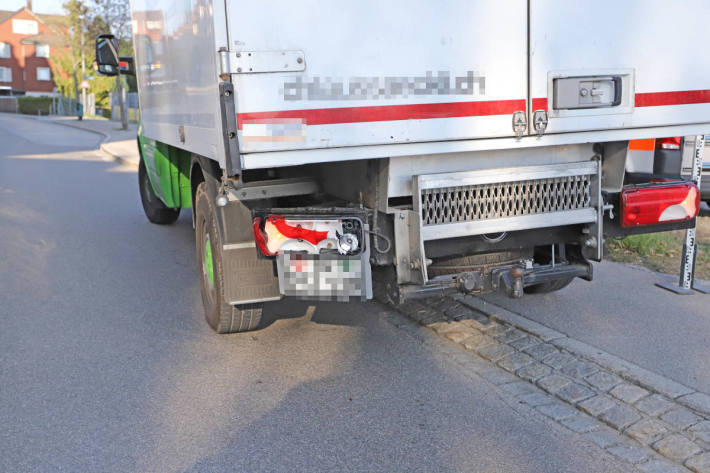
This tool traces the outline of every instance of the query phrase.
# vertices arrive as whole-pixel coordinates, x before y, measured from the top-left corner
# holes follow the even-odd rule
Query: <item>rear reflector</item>
[[[684,221],[697,217],[700,204],[700,194],[696,185],[690,181],[681,183],[653,185],[646,187],[637,187],[624,189],[621,194],[622,227],[632,227]]]
[[[637,140],[629,140],[628,150],[641,151],[654,151],[656,144],[656,139],[639,139]]]
[[[676,137],[672,137],[662,138],[656,140],[656,149],[675,150],[679,150],[681,143],[681,137],[680,136]]]

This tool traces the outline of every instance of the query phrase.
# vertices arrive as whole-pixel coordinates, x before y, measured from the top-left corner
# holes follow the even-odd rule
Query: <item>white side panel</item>
[[[228,0],[230,49],[237,52],[262,51],[304,51],[304,72],[241,73],[232,75],[237,92],[241,150],[245,153],[272,151],[512,136],[512,112],[525,109],[527,94],[527,2],[523,0],[444,0],[440,1],[408,0],[341,2],[272,0],[268,2]]]
[[[710,15],[710,3],[706,0],[686,0],[682,2],[663,0],[530,0],[530,55],[531,113],[536,109],[548,109],[549,121],[546,133],[702,123],[710,123],[710,57],[707,53],[707,26]],[[622,104],[607,108],[557,111],[553,105],[553,82],[554,77],[599,76],[618,75],[624,78]]]
[[[219,135],[218,80],[216,66],[216,50],[212,0],[131,0],[135,56],[143,132],[148,137],[214,159],[219,158]],[[180,127],[184,130],[182,142]]]

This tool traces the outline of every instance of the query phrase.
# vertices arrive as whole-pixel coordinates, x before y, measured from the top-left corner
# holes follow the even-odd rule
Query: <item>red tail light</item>
[[[672,137],[662,138],[656,139],[656,149],[675,150],[679,150],[681,143],[681,137],[680,136],[676,137]]]
[[[314,219],[276,215],[269,215],[265,217],[256,217],[253,221],[253,231],[256,245],[265,256],[274,256],[283,251],[300,252],[315,254],[325,251],[337,250],[340,254],[347,254],[357,249],[358,236],[345,232],[342,219]],[[356,248],[351,248],[354,240]]]
[[[631,227],[683,221],[695,218],[698,214],[700,203],[700,194],[696,185],[690,182],[624,189],[621,194],[622,227]]]
[[[267,247],[266,235],[262,229],[261,224],[262,220],[261,217],[256,217],[253,221],[253,231],[255,238],[255,242],[257,246],[262,253],[267,256],[275,256],[275,253],[270,252]]]
[[[319,231],[307,229],[300,226],[293,226],[288,224],[284,218],[280,217],[269,216],[268,221],[274,225],[280,234],[288,238],[305,240],[315,245],[328,237],[328,231]]]

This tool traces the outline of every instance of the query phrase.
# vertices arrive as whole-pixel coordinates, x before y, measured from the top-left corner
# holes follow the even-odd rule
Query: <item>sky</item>
[[[33,6],[33,11],[37,13],[52,14],[63,14],[62,4],[66,1],[64,0],[32,0]],[[14,11],[26,6],[26,0],[0,0],[0,10],[7,10]]]

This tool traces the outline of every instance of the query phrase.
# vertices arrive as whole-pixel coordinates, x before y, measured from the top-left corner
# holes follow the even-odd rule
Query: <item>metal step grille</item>
[[[572,210],[591,208],[591,175],[575,175],[561,177],[525,180],[505,183],[496,183],[425,189],[421,189],[421,208],[423,225],[435,225],[522,216]]]

